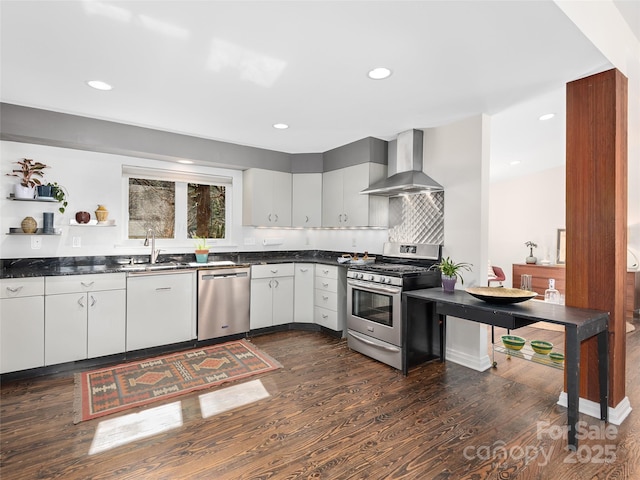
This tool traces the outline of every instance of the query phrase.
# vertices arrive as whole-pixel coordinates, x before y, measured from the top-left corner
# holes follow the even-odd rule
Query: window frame
[[[129,178],[139,178],[169,181],[175,183],[175,200],[174,239],[156,238],[156,244],[159,248],[186,247],[193,248],[194,242],[187,230],[187,213],[188,203],[187,192],[189,183],[225,186],[225,239],[207,239],[208,245],[212,247],[219,246],[234,246],[234,231],[235,192],[236,175],[223,169],[212,169],[211,173],[197,170],[175,169],[169,169],[122,165],[122,193],[123,217],[122,242],[123,246],[140,246],[144,240],[129,238]]]

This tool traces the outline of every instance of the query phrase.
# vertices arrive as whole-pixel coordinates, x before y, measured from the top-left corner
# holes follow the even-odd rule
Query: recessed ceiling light
[[[375,80],[385,79],[389,77],[392,73],[391,70],[385,67],[378,67],[373,69],[368,72],[368,77]]]
[[[513,166],[517,165],[521,163],[521,161],[517,160],[513,160],[515,161],[511,161],[509,164]]]
[[[273,124],[273,128],[280,129],[285,129],[289,128],[289,125],[282,123],[275,123],[277,124]]]
[[[556,115],[553,113],[549,113],[547,114],[541,115],[539,118],[539,120],[543,121],[551,119]]]
[[[177,161],[179,162],[177,163],[186,164],[193,164],[194,162],[190,160],[182,159]]]
[[[98,80],[91,80],[86,82],[89,86],[95,89],[106,91],[112,90],[113,87],[105,82]]]

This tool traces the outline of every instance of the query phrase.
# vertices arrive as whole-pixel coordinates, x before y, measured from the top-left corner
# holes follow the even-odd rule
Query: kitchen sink
[[[174,262],[165,262],[163,263],[157,263],[153,264],[149,263],[142,263],[130,265],[125,265],[121,266],[121,270],[126,272],[149,271],[175,269],[185,265],[180,263]]]

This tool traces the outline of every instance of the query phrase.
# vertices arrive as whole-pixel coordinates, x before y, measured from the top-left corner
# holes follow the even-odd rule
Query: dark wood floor
[[[256,403],[206,419],[201,418],[197,392],[181,396],[184,427],[94,455],[87,454],[100,419],[72,424],[73,380],[70,374],[2,384],[0,478],[5,479],[332,479],[635,479],[640,478],[640,419],[635,411],[606,438],[583,438],[577,454],[570,453],[560,435],[566,423],[566,410],[556,404],[562,385],[562,372],[521,360],[497,355],[498,368],[480,373],[452,363],[429,363],[412,369],[406,378],[398,371],[349,350],[345,342],[319,333],[294,331],[256,337],[251,341],[281,362],[284,368],[259,377],[271,396]],[[627,394],[633,407],[640,405],[640,332],[627,334]],[[518,333],[528,338],[547,338],[562,344],[562,333],[521,328]],[[580,416],[587,425],[603,434],[605,425],[592,417]]]

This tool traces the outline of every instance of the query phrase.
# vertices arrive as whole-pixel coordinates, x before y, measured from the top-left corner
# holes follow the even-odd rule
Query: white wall
[[[269,229],[242,226],[242,171],[208,167],[179,165],[174,163],[110,154],[14,142],[2,141],[0,145],[1,170],[0,183],[0,201],[3,209],[0,218],[0,258],[27,258],[146,254],[150,249],[142,245],[142,240],[128,240],[125,236],[126,212],[122,210],[124,190],[121,165],[130,165],[231,176],[234,182],[232,211],[233,221],[228,242],[213,243],[212,252],[240,251],[268,251],[313,249],[381,253],[383,242],[387,240],[387,230],[356,229],[350,230]],[[69,205],[63,215],[58,212],[59,203],[11,201],[7,199],[18,179],[4,175],[17,166],[11,163],[24,158],[32,158],[49,166],[45,171],[47,181],[56,181],[67,188]],[[37,236],[43,241],[40,249],[31,249],[32,236],[6,235],[10,227],[19,227],[23,217],[32,216],[41,225],[44,211],[54,212],[54,227],[63,229],[60,236]],[[84,210],[93,213],[99,204],[105,204],[109,211],[109,218],[116,221],[116,227],[81,227],[68,225],[77,211]],[[194,243],[190,240],[169,243],[159,239],[156,246],[166,253],[192,253]],[[263,246],[263,239],[282,239],[282,244]],[[73,247],[73,237],[80,238],[81,247]]]
[[[549,259],[551,264],[555,264],[557,259],[556,253],[557,229],[565,229],[565,195],[566,191],[565,176],[565,167],[561,166],[525,176],[491,183],[489,202],[489,244],[488,249],[489,259],[492,265],[500,266],[506,274],[505,286],[512,286],[512,263],[524,263],[530,251],[524,244],[530,240],[539,246],[533,251],[539,262],[545,258]]]
[[[464,272],[464,285],[455,285],[458,289],[476,285],[484,285],[486,276],[488,233],[489,163],[490,119],[484,115],[479,115],[445,126],[425,130],[424,145],[424,170],[445,188],[444,210],[444,256],[450,256],[455,262],[468,262],[473,264],[473,272]],[[481,324],[450,317],[447,321],[447,359],[481,371],[490,367],[488,351],[486,327]]]

